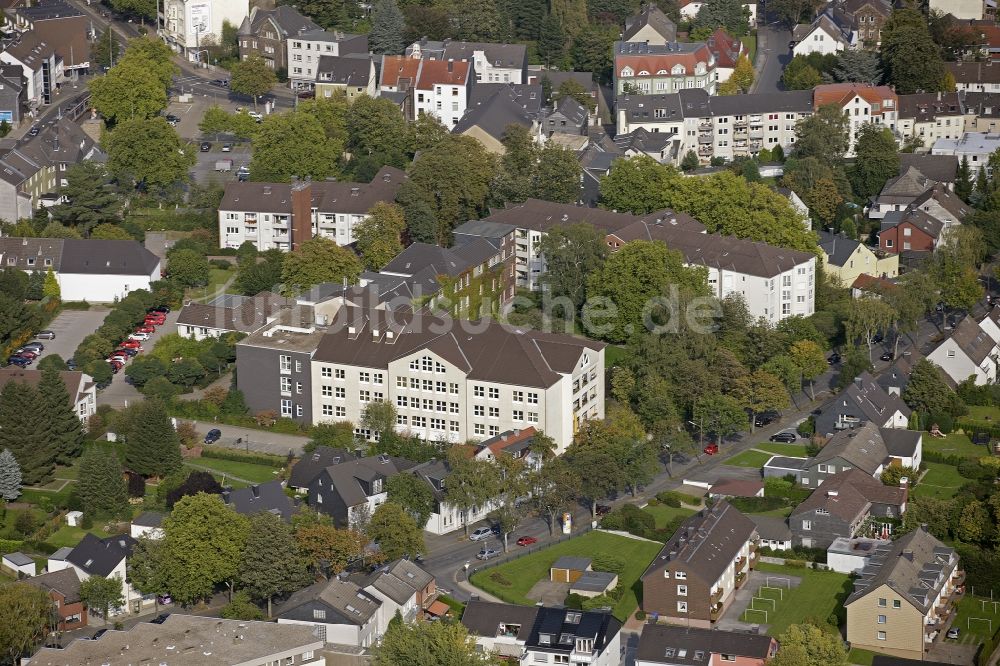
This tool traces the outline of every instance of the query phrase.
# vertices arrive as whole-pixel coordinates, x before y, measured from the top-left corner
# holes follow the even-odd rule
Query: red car
[[[714,455],[719,452],[719,448],[718,444],[714,443],[710,443],[704,447],[703,452],[708,455]]]
[[[125,340],[119,344],[119,347],[124,348],[136,349],[141,351],[141,343],[137,340]]]
[[[144,321],[143,325],[148,326],[161,326],[165,324],[165,318],[153,318],[147,317]]]
[[[154,326],[148,324],[141,326],[137,327],[134,332],[139,333],[139,332],[143,333],[147,333],[151,334],[155,332]]]
[[[117,374],[119,370],[123,367],[124,363],[118,361],[112,360],[108,360],[111,367],[113,374]]]
[[[33,360],[37,359],[39,355],[35,352],[27,350],[18,353],[17,355],[23,358],[27,358]]]
[[[523,547],[531,545],[537,543],[538,539],[534,537],[528,536],[524,536],[519,538],[516,542],[517,545]]]

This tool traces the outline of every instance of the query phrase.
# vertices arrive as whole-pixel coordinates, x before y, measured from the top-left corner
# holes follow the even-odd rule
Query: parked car
[[[28,134],[29,136],[34,137],[38,135],[41,129],[37,126],[33,126],[29,129]]]
[[[144,341],[148,341],[150,338],[149,334],[145,333],[134,333],[129,336],[130,341],[131,340]]]
[[[519,546],[525,547],[537,543],[538,539],[534,537],[530,536],[522,536],[515,542]]]
[[[249,168],[245,166],[240,166],[237,171],[237,175],[238,181],[243,182],[248,181],[250,173]]]
[[[45,347],[41,342],[35,341],[31,341],[21,346],[22,350],[23,349],[39,352],[43,351]]]
[[[783,431],[771,436],[769,439],[771,442],[775,442],[792,443],[797,441],[797,436],[794,432],[788,431]]]
[[[703,452],[707,455],[716,455],[719,451],[719,447],[717,443],[710,443],[704,447]]]
[[[164,605],[168,605],[172,604],[172,598],[168,593],[163,595],[157,595],[157,603]]]
[[[834,365],[841,362],[841,357],[839,353],[833,352],[827,359],[828,365]]]
[[[201,152],[209,152],[211,149],[211,143],[209,142],[203,142],[200,144],[200,148]]]
[[[884,341],[884,336],[881,334],[877,333],[871,338],[871,342],[874,344],[878,344]]]
[[[778,412],[772,411],[767,411],[756,415],[754,419],[754,423],[756,427],[763,427],[775,421],[779,416]]]
[[[596,516],[599,517],[603,516],[611,512],[612,508],[610,505],[598,504],[596,507]]]
[[[233,147],[232,143],[227,142],[223,144],[222,148],[222,152],[231,152]]]
[[[23,349],[18,349],[15,353],[15,355],[32,360],[38,359],[39,354],[33,350]]]
[[[119,347],[141,350],[141,345],[139,341],[135,340],[125,340],[119,344]]]
[[[951,627],[947,632],[946,637],[949,639],[958,639],[960,635],[960,629],[955,627]]]
[[[217,79],[212,82],[212,83],[220,87],[229,87],[230,84],[229,80],[225,79]]]
[[[894,359],[894,354],[891,352],[884,352],[879,358],[883,361],[890,361]]]
[[[166,121],[172,126],[176,126],[179,122],[180,118],[172,114],[167,114],[165,117]]]
[[[123,364],[127,362],[130,358],[127,354],[123,353],[118,353],[116,352],[111,355],[108,360],[114,362],[119,362]]]
[[[499,557],[501,553],[499,549],[484,547],[476,556],[477,559],[484,560],[488,560],[495,557]]]
[[[124,355],[130,358],[134,357],[140,352],[136,349],[132,348],[119,348],[115,350],[115,355]]]
[[[65,361],[67,369],[71,371],[76,369],[77,368],[77,364],[73,358],[71,358]]]
[[[43,330],[34,336],[38,339],[55,339],[56,335],[53,331],[49,330]]]
[[[32,364],[32,360],[23,356],[11,355],[7,360],[8,364],[15,365],[19,367],[24,368]]]
[[[159,316],[147,315],[144,320],[144,324],[155,326],[163,326],[166,322],[165,317]]]
[[[164,315],[172,311],[168,306],[164,305],[160,305],[152,309],[152,312],[160,313],[160,314]]]
[[[219,429],[211,429],[206,435],[204,439],[204,444],[211,444],[217,441],[221,438],[222,434]]]
[[[471,541],[479,541],[490,537],[492,533],[492,528],[484,526],[477,529],[471,533],[470,537],[469,537]]]
[[[134,332],[139,333],[146,333],[150,334],[155,332],[155,327],[151,325],[148,324],[137,327]]]

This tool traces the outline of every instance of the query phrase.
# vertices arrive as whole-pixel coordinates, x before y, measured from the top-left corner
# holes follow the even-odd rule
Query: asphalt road
[[[45,346],[45,350],[32,367],[37,367],[37,363],[47,355],[57,354],[65,361],[71,359],[83,338],[92,333],[101,325],[109,310],[103,307],[93,307],[88,310],[63,310],[46,328],[57,334],[54,340],[40,340]]]
[[[119,373],[113,376],[111,385],[98,393],[98,405],[108,404],[117,409],[125,406],[131,401],[142,400],[143,396],[135,387],[126,381],[125,370],[129,364],[125,365]],[[177,331],[176,325],[178,310],[167,314],[165,325],[157,327],[154,333],[152,333],[150,339],[141,343],[145,353],[152,349],[158,339],[166,333],[173,333]]]
[[[784,67],[790,62],[792,55],[788,45],[791,39],[791,33],[784,24],[771,22],[758,27],[757,42],[758,51],[755,64],[755,80],[750,93],[763,93],[778,92],[784,90],[780,83]]]

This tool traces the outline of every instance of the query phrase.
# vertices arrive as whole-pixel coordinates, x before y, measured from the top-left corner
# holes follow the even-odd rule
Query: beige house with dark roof
[[[177,320],[177,331],[180,335],[200,340],[210,337],[218,338],[228,333],[253,333],[272,321],[276,312],[288,303],[287,299],[271,292],[262,292],[254,296],[223,295],[206,304],[188,302],[182,307]]]
[[[963,590],[964,572],[959,569],[959,558],[956,552],[931,535],[922,526],[897,540],[880,546],[854,582],[854,590],[845,603],[847,614],[846,638],[853,647],[921,661],[950,616],[955,610],[954,606]]]
[[[661,46],[677,40],[677,27],[655,3],[651,2],[642,7],[639,13],[626,19],[624,32],[622,36],[622,41],[647,43]]]
[[[80,371],[60,371],[60,375],[66,387],[73,409],[82,422],[86,424],[90,416],[96,412],[96,401],[97,389],[92,377]],[[16,381],[36,387],[41,380],[42,372],[37,370],[22,369],[12,365],[0,369],[0,389],[10,381]]]

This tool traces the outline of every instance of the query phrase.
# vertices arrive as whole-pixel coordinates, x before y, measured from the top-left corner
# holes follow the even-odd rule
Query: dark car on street
[[[206,435],[204,439],[204,444],[211,444],[217,441],[221,438],[222,434],[219,429],[211,429]]]
[[[841,357],[839,353],[833,352],[827,359],[828,365],[834,365],[841,362]]]
[[[769,439],[772,442],[792,443],[797,441],[797,436],[795,433],[788,431],[783,431],[771,436]]]
[[[767,411],[756,415],[754,419],[754,423],[756,427],[763,427],[771,423],[777,419],[779,415],[776,411]]]

